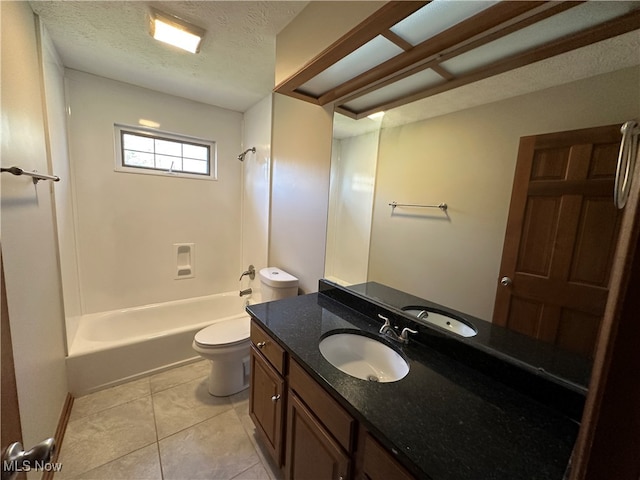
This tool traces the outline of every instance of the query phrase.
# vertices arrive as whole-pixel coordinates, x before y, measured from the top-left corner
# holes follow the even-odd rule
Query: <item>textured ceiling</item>
[[[243,112],[269,94],[274,87],[275,37],[309,2],[262,1],[230,1],[157,1],[35,1],[29,2],[47,28],[66,67],[129,83],[193,100]],[[640,32],[636,31],[438,95],[389,111],[383,121],[383,126],[398,125],[463,109],[631,66],[640,64]],[[176,15],[207,30],[200,53],[194,55],[153,40],[148,31],[148,14],[151,6],[164,12]],[[348,122],[338,123],[339,136],[347,136],[374,128],[378,124],[364,119],[358,123]]]
[[[309,2],[262,1],[174,1],[31,1],[31,5],[46,27],[66,67],[125,82],[201,102],[243,112],[270,93],[274,86],[275,37]],[[148,17],[150,6],[163,12],[175,15],[207,30],[199,54],[191,54],[154,40],[149,34]]]

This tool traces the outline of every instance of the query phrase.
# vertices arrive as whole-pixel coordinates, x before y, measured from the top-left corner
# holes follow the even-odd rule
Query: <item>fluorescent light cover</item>
[[[202,38],[204,34],[204,30],[196,26],[190,24],[176,17],[152,10],[151,17],[151,33],[154,38],[162,42],[170,44],[193,53],[198,53]]]
[[[377,120],[382,118],[385,114],[385,112],[384,111],[380,111],[369,115],[367,117],[373,120]]]

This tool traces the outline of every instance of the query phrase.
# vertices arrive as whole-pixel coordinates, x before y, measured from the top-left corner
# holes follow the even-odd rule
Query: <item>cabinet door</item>
[[[285,468],[287,480],[327,479],[338,480],[347,480],[349,473],[350,463],[349,458],[338,444],[324,428],[293,391],[289,391],[288,400],[287,437],[287,452]]]
[[[283,438],[282,440],[285,402],[284,393],[284,381],[278,373],[252,345],[250,353],[251,357],[251,369],[250,392],[249,414],[255,425],[257,430],[264,440],[264,446],[269,452],[278,466],[282,465]]]
[[[400,480],[412,480],[414,477],[401,466],[393,457],[393,456],[367,433],[364,438],[364,455],[363,478],[367,480],[385,480],[389,479]]]

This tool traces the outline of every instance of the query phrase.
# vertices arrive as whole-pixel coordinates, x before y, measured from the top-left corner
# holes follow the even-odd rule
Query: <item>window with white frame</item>
[[[116,171],[162,175],[168,174],[183,177],[206,179],[216,179],[216,145],[214,141],[201,139],[149,129],[119,125],[115,125],[116,149]]]

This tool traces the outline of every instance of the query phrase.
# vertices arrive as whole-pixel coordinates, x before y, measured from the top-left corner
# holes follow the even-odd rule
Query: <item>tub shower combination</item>
[[[67,358],[67,372],[70,391],[75,397],[140,377],[191,362],[201,357],[210,361],[208,392],[216,396],[228,396],[247,388],[249,379],[249,365],[250,319],[245,310],[246,305],[296,296],[298,292],[298,279],[274,266],[260,269],[260,292],[256,293],[250,289],[213,295],[85,315],[80,318]],[[239,279],[248,274],[253,281],[256,272],[251,264]]]
[[[247,303],[260,303],[255,293],[250,297],[239,297],[236,291],[220,294],[85,315],[81,317],[67,357],[67,368],[70,392],[76,396],[82,395],[156,372],[191,362],[201,357],[191,348],[195,333],[211,324],[227,320],[248,321],[248,316],[244,310]]]

